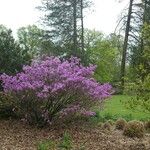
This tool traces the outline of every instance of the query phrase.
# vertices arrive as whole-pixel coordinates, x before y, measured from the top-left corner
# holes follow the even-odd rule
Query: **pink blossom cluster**
[[[94,73],[96,66],[92,65],[85,67],[80,64],[80,59],[73,57],[67,60],[63,59],[59,59],[58,57],[47,57],[43,60],[34,62],[29,66],[24,66],[23,71],[19,73],[14,76],[11,76],[4,74],[0,76],[0,80],[2,80],[4,89],[5,92],[9,92],[14,94],[19,97],[21,92],[23,94],[18,98],[21,100],[30,99],[35,99],[38,101],[47,101],[50,105],[45,106],[47,110],[50,110],[50,114],[54,113],[50,107],[57,107],[58,111],[60,112],[64,110],[64,114],[79,110],[79,105],[83,110],[84,104],[82,101],[86,102],[90,101],[94,102],[96,101],[100,101],[110,96],[111,89],[111,85],[107,84],[100,84],[92,77]],[[90,116],[95,114],[91,112],[84,113]],[[74,106],[78,103],[76,107]]]

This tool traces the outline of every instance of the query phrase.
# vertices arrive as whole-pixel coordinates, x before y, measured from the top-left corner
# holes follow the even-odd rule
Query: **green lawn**
[[[122,117],[128,120],[136,119],[139,120],[146,120],[150,119],[150,114],[142,112],[143,111],[135,110],[127,109],[123,103],[121,101],[131,100],[129,99],[132,97],[125,95],[116,95],[114,96],[113,96],[108,100],[105,102],[104,108],[101,112],[100,110],[100,115],[104,116],[111,119],[111,118],[113,119],[117,119],[118,117]]]

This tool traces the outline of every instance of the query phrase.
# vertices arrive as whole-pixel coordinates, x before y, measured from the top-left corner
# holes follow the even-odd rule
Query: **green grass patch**
[[[62,150],[71,150],[73,148],[72,139],[71,135],[67,132],[66,131],[63,135],[62,139],[60,141],[56,141],[46,140],[39,143],[38,142],[37,150],[57,150],[55,149]]]
[[[50,140],[45,140],[47,141],[43,141],[38,144],[37,150],[55,150],[56,148],[56,143],[55,142]]]
[[[98,111],[97,113],[98,117],[103,121],[104,119],[104,121],[109,119],[116,120],[119,118],[123,118],[127,120],[127,121],[132,120],[146,120],[150,119],[150,114],[142,111],[141,109],[141,111],[136,109],[135,110],[129,109],[126,107],[125,106],[124,102],[130,100],[131,98],[131,96],[125,95],[115,95],[110,98],[111,99],[106,100],[105,104],[104,105],[104,109],[101,111]],[[99,112],[99,115],[98,113]]]

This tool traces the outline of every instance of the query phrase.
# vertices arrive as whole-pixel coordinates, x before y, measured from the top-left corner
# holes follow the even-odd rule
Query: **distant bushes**
[[[0,79],[3,81],[3,85],[5,94],[10,94],[15,101],[15,105],[17,112],[26,121],[30,123],[35,123],[44,125],[44,124],[52,122],[54,118],[67,116],[73,114],[80,114],[86,116],[94,116],[95,112],[90,111],[90,107],[94,104],[100,102],[100,103],[106,98],[110,96],[111,88],[110,84],[105,84],[101,85],[92,78],[95,68],[96,67],[92,65],[88,67],[81,66],[79,59],[73,57],[68,60],[61,60],[56,57],[47,57],[42,60],[34,62],[29,66],[24,66],[23,71],[19,73],[14,76],[9,76],[5,74],[1,75]]]
[[[132,98],[125,103],[126,106],[131,109],[136,109],[140,108],[140,111],[144,111],[145,112],[150,113],[150,74],[148,74],[143,80],[141,79],[137,79],[135,83],[130,83],[126,84],[126,91],[124,91],[128,94],[132,95]]]

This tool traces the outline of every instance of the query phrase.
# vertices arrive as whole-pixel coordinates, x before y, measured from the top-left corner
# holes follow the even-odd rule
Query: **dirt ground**
[[[85,122],[80,123],[76,124],[64,125],[47,128],[40,129],[27,125],[26,125],[19,121],[9,120],[1,120],[0,123],[0,150],[36,150],[39,142],[48,139],[57,141],[61,140],[63,133],[66,131],[70,134],[73,140],[73,144],[74,146],[73,150],[79,150],[81,149],[81,145],[84,146],[84,150],[150,150],[150,134],[146,134],[144,138],[140,139],[136,138],[133,139],[123,136],[121,131],[115,130],[114,131],[113,126],[111,131],[105,130],[104,130],[100,127],[94,127],[89,125]]]

